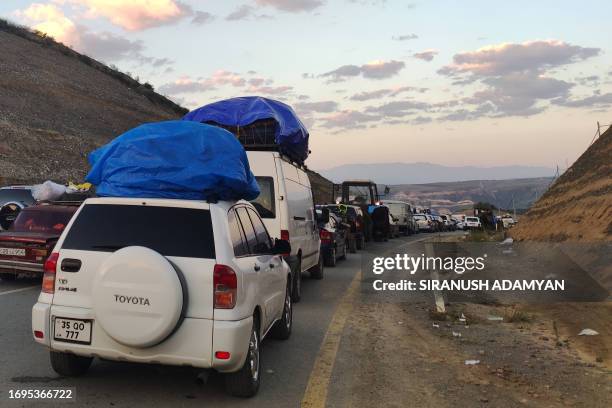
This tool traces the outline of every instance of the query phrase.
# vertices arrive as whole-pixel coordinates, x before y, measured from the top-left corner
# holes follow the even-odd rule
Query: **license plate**
[[[11,256],[25,256],[26,254],[26,250],[22,248],[0,248],[0,255]]]
[[[91,344],[91,328],[92,324],[90,320],[69,319],[56,317],[54,320],[54,340],[87,344]]]

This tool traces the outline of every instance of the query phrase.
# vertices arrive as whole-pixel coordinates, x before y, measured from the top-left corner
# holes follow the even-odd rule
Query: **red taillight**
[[[44,338],[44,333],[41,331],[37,331],[39,330],[35,331],[34,330],[34,334],[35,338],[42,339]]]
[[[237,287],[237,279],[236,274],[233,269],[228,266],[220,264],[216,264],[214,268],[213,278],[214,292],[214,307],[218,309],[233,309],[236,303]]]
[[[215,352],[215,358],[223,360],[226,360],[230,358],[230,352],[224,351],[219,351]]]
[[[287,230],[281,230],[280,235],[280,239],[282,240],[289,241],[290,237],[289,235],[289,231]]]
[[[320,229],[320,239],[322,243],[327,244],[331,243],[333,238],[332,233],[325,229]]]
[[[45,261],[43,269],[44,271],[42,282],[42,292],[52,294],[54,293],[57,264],[59,257],[59,253],[54,252]]]

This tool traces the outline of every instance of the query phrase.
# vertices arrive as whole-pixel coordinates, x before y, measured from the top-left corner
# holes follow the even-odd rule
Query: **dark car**
[[[35,204],[35,201],[32,195],[30,186],[9,186],[0,188],[0,230],[7,230],[16,218],[20,211],[24,208]]]
[[[320,243],[321,241],[320,253],[323,258],[325,266],[334,267],[338,259],[345,259],[347,254],[347,237],[349,226],[343,223],[341,218],[330,212],[329,217],[326,223],[319,223]],[[324,210],[320,207],[318,205],[316,211],[319,213]]]
[[[366,235],[366,226],[362,209],[358,206],[341,204],[329,204],[325,206],[333,213],[342,219],[343,222],[351,226],[347,235],[348,245],[350,253],[354,253],[356,249],[365,249]]]
[[[19,214],[14,222],[7,231],[0,232],[0,278],[4,280],[14,280],[20,273],[38,274],[42,276],[44,263],[64,229],[78,208],[79,205],[42,204],[24,208]]]

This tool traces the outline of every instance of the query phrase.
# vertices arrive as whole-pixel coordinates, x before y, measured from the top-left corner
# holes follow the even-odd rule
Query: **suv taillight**
[[[233,309],[236,303],[237,287],[237,279],[235,271],[227,265],[217,264],[214,267],[213,277],[214,295],[214,308],[219,309]]]
[[[280,239],[282,240],[289,241],[290,237],[289,235],[289,231],[287,230],[281,230],[280,233]]]
[[[53,294],[55,289],[55,283],[57,264],[59,257],[59,253],[55,252],[48,257],[44,263],[43,271],[44,271],[42,282],[42,292],[46,293]]]

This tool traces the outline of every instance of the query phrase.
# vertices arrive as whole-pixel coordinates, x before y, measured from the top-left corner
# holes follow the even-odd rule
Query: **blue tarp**
[[[217,127],[194,122],[180,121],[167,121],[142,125],[123,134],[90,154],[88,158],[92,167],[87,177],[87,181],[97,186],[96,191],[99,196],[186,199],[206,200],[232,200],[239,199],[254,200],[259,194],[259,187],[250,169],[247,157],[243,147],[230,132]]]
[[[227,126],[245,126],[262,119],[274,119],[278,124],[275,136],[275,141],[281,151],[293,159],[303,163],[309,155],[308,143],[309,135],[307,130],[291,107],[281,102],[257,96],[250,96],[246,97],[239,97],[220,101],[206,105],[190,112],[184,116],[183,120],[202,122],[213,122]]]

